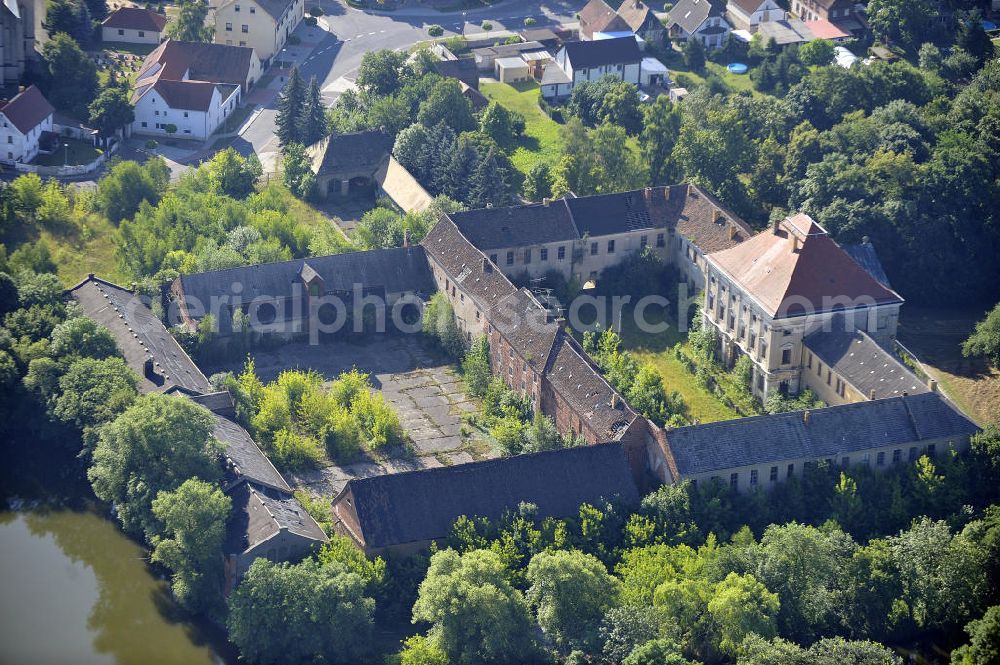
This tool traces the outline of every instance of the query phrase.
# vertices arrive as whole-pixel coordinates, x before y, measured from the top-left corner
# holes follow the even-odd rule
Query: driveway
[[[487,438],[461,421],[462,414],[477,411],[479,407],[465,395],[463,382],[451,366],[435,353],[425,348],[417,336],[378,337],[368,344],[337,343],[312,346],[304,342],[288,344],[273,350],[252,353],[258,375],[265,382],[273,380],[285,369],[313,369],[330,381],[341,373],[355,367],[371,374],[373,385],[396,410],[411,442],[411,455],[381,459],[366,457],[347,465],[330,465],[320,469],[284,475],[293,486],[319,497],[331,497],[340,491],[349,479],[464,463],[496,456]],[[204,369],[209,373],[227,370],[238,372],[241,364]]]

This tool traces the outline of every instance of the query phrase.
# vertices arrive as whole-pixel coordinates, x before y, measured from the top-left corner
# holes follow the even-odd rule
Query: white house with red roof
[[[794,394],[800,391],[803,370],[812,370],[813,355],[806,348],[806,338],[820,333],[843,334],[862,332],[872,348],[888,348],[895,339],[902,297],[863,268],[806,214],[800,213],[775,223],[772,227],[733,247],[708,254],[703,325],[714,327],[720,339],[722,360],[732,364],[743,354],[753,361],[752,393],[763,398],[775,390]],[[831,391],[846,400],[846,393],[834,384]],[[832,384],[835,376],[828,372],[821,379]],[[851,345],[835,345],[830,346],[850,351]]]
[[[54,110],[52,106],[36,86],[32,85],[0,107],[0,162],[9,163],[19,162],[28,163],[39,153],[39,143],[43,133],[52,131]]]
[[[158,44],[161,40],[167,20],[165,15],[147,9],[136,7],[122,7],[109,14],[102,22],[102,41],[107,42],[114,42],[148,44]]]

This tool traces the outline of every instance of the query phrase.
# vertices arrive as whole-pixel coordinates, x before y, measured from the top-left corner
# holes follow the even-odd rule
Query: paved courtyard
[[[462,422],[462,413],[476,411],[479,407],[466,396],[461,378],[441,357],[424,347],[418,336],[395,336],[377,339],[367,344],[336,343],[311,346],[306,343],[288,344],[272,350],[261,350],[253,353],[257,373],[264,382],[275,379],[284,369],[313,369],[329,380],[354,367],[371,374],[373,384],[395,408],[412,443],[412,455],[383,459],[363,458],[345,466],[331,465],[320,469],[285,475],[293,486],[307,490],[315,496],[331,496],[340,491],[349,479],[469,462],[495,456],[488,441],[477,431]],[[239,366],[212,368],[239,371]]]

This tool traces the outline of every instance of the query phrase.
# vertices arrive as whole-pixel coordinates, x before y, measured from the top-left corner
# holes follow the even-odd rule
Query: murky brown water
[[[144,558],[148,553],[123,535],[112,522],[92,512],[63,509],[48,511],[42,509],[0,513],[0,664],[5,665],[79,665],[92,664],[136,665],[161,664],[210,665],[225,662],[209,641],[208,631],[180,617],[164,582],[151,575]]]

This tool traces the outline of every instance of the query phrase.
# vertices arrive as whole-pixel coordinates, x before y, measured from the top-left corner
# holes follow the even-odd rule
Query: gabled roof
[[[479,84],[479,72],[474,58],[457,58],[453,60],[436,60],[433,64],[435,70],[440,76],[457,79],[470,87],[478,90]]]
[[[564,199],[574,223],[580,235],[592,237],[664,227],[669,215],[670,202],[663,194],[666,190],[662,188],[648,188],[648,189]]]
[[[517,290],[500,270],[490,264],[486,256],[467,240],[448,216],[443,216],[441,220],[434,226],[421,243],[428,255],[432,258],[448,273],[449,279],[457,284],[469,294],[482,310],[487,310],[493,307],[502,299]]]
[[[804,339],[805,346],[826,365],[843,378],[866,398],[877,399],[927,392],[928,388],[894,356],[882,347],[864,331],[845,332],[842,322],[835,322],[831,331],[813,333]]]
[[[725,12],[725,0],[679,0],[669,12],[667,23],[668,27],[676,25],[682,28],[685,32],[690,33],[697,31],[704,21],[710,17],[722,17]]]
[[[642,59],[642,54],[633,36],[593,41],[586,41],[570,42],[565,44],[566,56],[574,69],[583,68],[591,68],[607,65],[627,63],[639,63]]]
[[[227,418],[216,415],[213,434],[225,447],[226,472],[231,478],[251,480],[262,485],[290,494],[292,490],[285,480],[243,427]]]
[[[586,353],[568,333],[560,329],[549,355],[545,374],[553,388],[572,406],[574,412],[580,415],[583,424],[607,440],[618,440],[638,416],[603,377],[598,369],[590,362]]]
[[[947,437],[966,437],[978,431],[978,426],[935,393],[928,393],[841,405],[803,412],[793,412],[739,419],[679,428],[666,432],[667,442],[682,476],[696,475],[754,465],[765,465],[800,459],[815,460],[831,458],[836,460],[853,452]]]
[[[676,197],[680,208],[677,214],[675,226],[677,233],[688,240],[703,253],[715,252],[734,247],[748,239],[753,235],[752,229],[735,214],[710,193],[694,184],[670,186],[670,194]]]
[[[576,240],[579,236],[565,201],[561,199],[545,203],[531,204],[499,208],[485,208],[449,214],[450,219],[464,236],[481,251],[526,246],[554,242]]]
[[[0,108],[0,112],[16,127],[21,134],[26,134],[55,112],[54,108],[35,85],[31,85],[15,96]]]
[[[206,378],[140,296],[120,286],[91,275],[70,289],[69,293],[80,305],[85,315],[106,328],[112,333],[129,367],[140,376],[140,392],[163,391],[174,385],[196,393],[209,393],[213,391]],[[152,367],[147,367],[147,359]]]
[[[638,32],[651,17],[654,22],[662,28],[662,26],[650,7],[641,0],[623,0],[617,11],[617,13],[633,32]]]
[[[546,368],[548,359],[560,326],[551,320],[549,313],[541,305],[526,289],[520,289],[501,299],[492,309],[488,317],[490,324],[496,328],[518,353],[540,373]]]
[[[365,171],[372,173],[388,158],[393,146],[393,138],[377,129],[341,134],[333,134],[308,147],[307,152],[311,160],[313,173],[360,172]]]
[[[836,25],[825,19],[815,19],[817,20],[805,21],[804,25],[815,38],[831,40],[842,39],[852,36]]]
[[[167,20],[165,15],[147,9],[136,7],[122,7],[109,14],[102,22],[102,27],[117,29],[147,30],[153,32],[161,32],[165,27]]]
[[[211,103],[218,86],[214,83],[199,81],[179,81],[160,79],[153,85],[153,89],[162,97],[169,107],[173,109],[206,112],[212,107]]]
[[[351,493],[365,547],[376,548],[426,542],[448,536],[454,520],[463,515],[486,517],[494,521],[523,502],[536,504],[539,518],[574,516],[582,503],[618,496],[629,505],[638,504],[639,496],[622,444],[606,443],[465,464],[350,480],[340,495]]]
[[[151,52],[146,58],[136,77],[135,89],[143,91],[157,79],[178,81],[183,80],[186,72],[190,80],[246,86],[255,56],[253,48],[211,43],[183,42],[168,39]]]
[[[279,22],[284,13],[290,6],[294,4],[294,0],[251,0],[273,19],[276,23]]]
[[[274,537],[283,529],[307,539],[325,543],[328,539],[319,526],[293,497],[244,481],[226,492],[232,500],[232,509],[226,527],[226,534],[223,550],[225,554],[241,554]]]
[[[293,295],[293,285],[302,283],[300,275],[305,262],[322,278],[327,292],[352,293],[355,284],[373,288],[383,287],[387,293],[413,292],[428,293],[433,290],[433,281],[427,266],[423,248],[416,246],[405,248],[380,249],[246,266],[179,276],[175,282],[181,289],[185,299],[198,299],[203,303],[210,303],[212,297],[230,292],[232,285],[237,283],[242,286],[241,296],[246,303],[258,297],[271,298],[286,298]]]
[[[603,0],[591,0],[577,13],[582,33],[589,37],[595,32],[628,30],[630,26]]]
[[[901,297],[875,280],[830,238],[824,229],[804,213],[799,213],[776,224],[774,229],[764,231],[733,248],[709,255],[709,261],[731,279],[775,319],[806,314],[808,306],[815,313],[843,307],[903,302]]]
[[[748,16],[759,9],[759,7],[767,0],[728,0],[728,2],[741,10]]]
[[[380,190],[405,212],[423,212],[432,205],[433,199],[416,178],[400,164],[394,157],[389,155],[375,171],[373,178]]]

